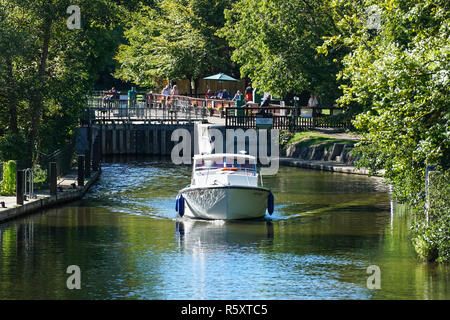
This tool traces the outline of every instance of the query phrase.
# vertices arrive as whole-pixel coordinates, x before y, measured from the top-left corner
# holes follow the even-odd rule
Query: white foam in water
[[[225,221],[223,220],[213,220],[209,221],[210,223],[215,225],[220,226],[225,224]]]

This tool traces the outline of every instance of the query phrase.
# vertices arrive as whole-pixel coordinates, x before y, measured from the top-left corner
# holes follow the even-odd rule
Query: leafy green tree
[[[125,33],[128,43],[120,46],[117,59],[121,65],[115,76],[142,86],[155,87],[158,80],[171,79],[184,79],[195,80],[211,72],[228,70],[232,68],[229,57],[230,51],[224,39],[218,37],[214,34],[224,23],[223,12],[229,1],[207,0],[162,0],[157,2],[157,7],[144,6],[139,10],[133,13]]]
[[[31,155],[28,154],[29,150],[27,147],[27,141],[25,137],[21,134],[17,133],[8,133],[0,137],[0,162],[5,162],[9,160],[17,160],[17,166],[21,169],[27,164],[25,160],[31,158]]]
[[[344,68],[341,77],[349,82],[342,86],[344,95],[338,100],[342,105],[357,103],[366,110],[357,116],[354,125],[363,132],[363,140],[358,147],[362,156],[358,164],[374,171],[385,170],[385,176],[394,188],[394,196],[400,200],[408,201],[417,208],[421,209],[424,201],[425,172],[427,165],[436,165],[438,170],[444,174],[448,170],[450,138],[449,133],[450,110],[449,105],[449,72],[450,68],[449,49],[449,5],[447,1],[433,1],[423,0],[407,1],[397,0],[387,1],[365,1],[365,7],[376,5],[379,19],[379,28],[374,30],[367,22],[367,15],[355,15],[341,18],[353,21],[357,29],[345,38],[334,37],[327,40],[330,46],[342,43],[352,48],[352,52],[343,59]],[[448,223],[449,213],[442,209],[440,213]],[[447,185],[435,192],[448,192],[448,180]],[[442,246],[449,247],[448,243]]]
[[[322,99],[322,104],[331,105],[340,94],[336,75],[340,69],[340,59],[346,52],[345,47],[332,49],[327,55],[318,53],[317,47],[322,45],[324,37],[334,35],[337,31],[333,17],[330,13],[329,0],[324,2],[304,0],[285,1],[281,0],[241,0],[234,4],[231,10],[227,10],[225,14],[227,21],[221,32],[234,49],[232,59],[241,66],[241,72],[243,76],[249,76],[257,87],[276,94],[285,95],[292,92],[315,91]]]
[[[27,154],[36,154],[37,149],[48,153],[66,142],[71,132],[78,125],[78,117],[85,103],[84,97],[93,84],[99,71],[108,63],[108,52],[113,52],[121,38],[114,29],[128,12],[113,1],[105,0],[81,0],[76,3],[81,8],[81,29],[68,29],[66,21],[69,16],[66,10],[74,2],[69,0],[51,1],[0,0],[1,7],[0,16],[0,109],[5,116],[0,122],[0,134],[10,133],[26,136],[30,150]]]
[[[448,97],[449,71],[448,46],[449,33],[448,26],[449,13],[444,13],[445,3],[423,1],[407,2],[399,1],[379,2],[382,20],[382,24],[376,35],[366,32],[352,38],[354,47],[353,52],[344,59],[345,68],[341,76],[351,81],[349,85],[343,87],[344,94],[339,101],[343,104],[353,102],[366,106],[367,111],[357,117],[355,125],[362,130],[367,132],[360,149],[364,151],[361,163],[375,170],[384,169],[388,178],[395,182],[397,196],[402,199],[412,199],[422,191],[424,184],[425,165],[438,164],[443,170],[449,165],[448,156],[449,140],[448,132],[449,118]]]

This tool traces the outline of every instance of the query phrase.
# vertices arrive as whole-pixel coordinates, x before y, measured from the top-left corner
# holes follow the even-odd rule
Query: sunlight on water
[[[274,214],[263,219],[247,221],[204,221],[178,217],[175,211],[175,198],[178,191],[189,184],[191,169],[186,166],[174,166],[163,160],[104,163],[101,178],[81,201],[0,225],[0,299],[18,298],[23,299],[449,299],[449,266],[425,264],[417,260],[409,238],[408,229],[411,219],[407,209],[391,201],[388,188],[380,179],[291,168],[281,168],[277,176],[264,178],[264,185],[274,192],[276,205]],[[79,266],[82,273],[82,290],[68,290],[66,267],[73,264]],[[381,271],[381,290],[371,290],[366,287],[369,265],[378,265]]]

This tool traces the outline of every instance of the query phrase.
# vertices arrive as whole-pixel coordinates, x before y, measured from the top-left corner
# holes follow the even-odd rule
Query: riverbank
[[[280,158],[280,165],[310,169],[317,170],[334,172],[352,174],[365,175],[369,175],[369,170],[363,168],[359,169],[352,165],[340,163],[329,161],[309,160],[305,160],[294,158],[282,157],[284,158]],[[374,175],[374,176],[381,177],[383,176],[382,172],[381,172]]]
[[[0,202],[5,202],[5,208],[0,207],[0,223],[47,208],[65,203],[79,199],[87,192],[92,184],[97,180],[100,175],[100,171],[92,172],[92,173],[90,178],[86,179],[83,187],[76,186],[77,184],[77,172],[72,172],[60,178],[57,183],[58,187],[57,195],[50,196],[50,190],[41,190],[35,191],[36,198],[25,201],[23,205],[16,205],[16,196],[0,196]]]
[[[281,140],[285,139],[281,152],[280,165],[316,170],[363,175],[369,175],[369,170],[364,168],[357,168],[354,164],[358,158],[351,152],[355,144],[360,141],[360,136],[354,133],[347,133],[339,130],[323,129],[319,129],[312,131],[294,133],[287,133]],[[384,172],[379,172],[373,176],[382,177]]]

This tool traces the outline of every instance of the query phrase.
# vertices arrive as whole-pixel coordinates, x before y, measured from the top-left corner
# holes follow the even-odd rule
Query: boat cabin
[[[194,156],[194,162],[191,186],[221,185],[230,186],[258,186],[258,174],[256,162],[256,158],[252,156],[243,154],[209,154],[207,155],[198,155]]]

